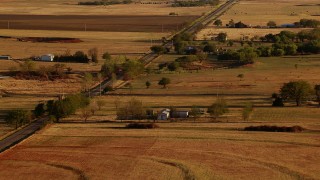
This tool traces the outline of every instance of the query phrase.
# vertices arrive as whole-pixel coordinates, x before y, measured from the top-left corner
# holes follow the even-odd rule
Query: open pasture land
[[[210,6],[196,7],[172,7],[171,4],[166,4],[167,1],[163,0],[157,1],[155,2],[165,2],[161,4],[139,4],[141,3],[124,4],[105,6],[81,6],[77,5],[78,2],[83,1],[90,1],[88,0],[48,0],[44,1],[40,0],[2,0],[0,5],[1,13],[6,14],[22,14],[29,15],[27,14],[40,15],[104,15],[169,15],[170,12],[174,12],[182,16],[196,15],[197,16],[214,8]],[[140,1],[143,3],[151,2],[153,1]]]
[[[86,31],[96,31],[119,32],[170,32],[179,30],[183,25],[185,23],[189,23],[196,19],[196,18],[200,16],[139,16],[135,15],[119,16],[114,15],[108,16],[97,15],[93,16],[83,15],[8,15],[2,14],[0,17],[0,28],[5,29],[10,28],[10,29],[45,30],[63,30]]]
[[[266,26],[267,22],[273,20],[279,25],[284,24],[288,24],[296,22],[303,18],[320,20],[320,6],[318,0],[269,0],[267,1],[263,0],[241,0],[223,15],[221,19],[224,25],[228,23],[232,19],[236,22],[241,21],[246,24],[250,24],[253,26],[258,25],[262,26]]]
[[[160,129],[141,130],[123,129],[125,124],[118,123],[110,124],[75,124],[54,124],[31,137],[0,155],[0,174],[2,178],[15,178],[23,177],[29,179],[83,179],[87,178],[94,179],[258,179],[316,179],[320,176],[319,135],[319,129],[314,129],[299,133],[243,132],[242,128],[255,123],[202,123],[198,124],[190,123],[159,123]],[[276,123],[281,126],[287,123]]]
[[[317,55],[311,55],[309,56],[296,56],[284,57],[258,58],[255,64],[237,68],[223,69],[211,69],[187,72],[189,71],[175,72],[164,71],[160,73],[156,73],[158,70],[151,74],[147,75],[142,75],[138,77],[131,82],[131,87],[129,86],[119,89],[114,93],[119,94],[131,94],[152,95],[181,94],[192,95],[196,94],[211,95],[219,94],[226,95],[230,94],[233,95],[242,94],[263,95],[269,98],[273,92],[278,92],[283,83],[294,80],[305,80],[314,85],[319,83],[320,75],[319,77],[320,57]],[[162,86],[158,85],[158,81],[163,77],[167,77],[171,79],[171,82],[168,86],[168,88],[162,88]],[[163,62],[167,56],[163,56],[155,61],[154,63]],[[146,88],[145,83],[146,81],[150,81],[151,85],[149,89]],[[236,77],[240,74],[243,74],[243,78]],[[297,68],[294,67],[297,63]]]
[[[19,41],[15,38],[0,38],[0,45],[1,47],[0,54],[10,54],[14,59],[27,58],[33,56],[39,56],[45,54],[64,54],[67,50],[71,53],[78,51],[88,52],[88,50],[95,47],[98,48],[98,55],[100,60],[102,55],[106,51],[112,54],[122,54],[134,58],[139,58],[142,53],[147,53],[150,49],[151,43],[156,44],[155,40],[158,40],[169,35],[168,33],[159,33],[137,32],[95,32],[73,31],[58,31],[36,30],[0,30],[0,36],[19,37],[54,37],[77,38],[83,41],[79,43],[55,43],[33,42],[23,42]],[[134,54],[138,53],[138,55]]]

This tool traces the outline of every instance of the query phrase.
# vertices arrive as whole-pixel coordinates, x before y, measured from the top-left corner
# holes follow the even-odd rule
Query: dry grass
[[[281,133],[249,132],[239,131],[238,128],[246,127],[248,123],[225,124],[207,123],[198,124],[188,123],[160,123],[160,129],[146,130],[135,130],[121,129],[125,124],[56,124],[24,141],[15,147],[0,155],[1,178],[14,178],[19,177],[30,178],[41,177],[48,173],[58,173],[65,178],[70,178],[70,172],[94,179],[177,179],[189,178],[204,179],[213,179],[217,178],[230,179],[254,179],[258,177],[262,179],[278,179],[315,178],[319,177],[319,167],[320,157],[318,153],[319,143],[319,133],[315,132],[295,133]],[[50,170],[49,164],[58,164],[63,167],[69,168]]]
[[[120,89],[115,93],[126,94],[163,94],[215,94],[246,94],[263,95],[269,97],[274,92],[278,92],[283,83],[294,80],[305,80],[313,84],[319,83],[319,75],[318,70],[320,63],[318,55],[314,55],[310,56],[277,57],[267,58],[259,58],[255,64],[238,68],[213,70],[207,70],[188,72],[172,72],[174,73],[167,72],[157,73],[141,76],[131,82],[132,88],[126,87]],[[171,84],[169,84],[167,90],[158,85],[158,81],[163,77],[167,77],[171,79]],[[146,81],[150,81],[152,85],[149,89],[146,88],[145,83]],[[240,74],[244,74],[244,78],[240,80],[237,76]],[[295,70],[295,64],[299,67]]]
[[[0,54],[10,54],[14,58],[27,58],[31,56],[37,56],[50,53],[55,54],[64,54],[68,49],[72,54],[76,51],[82,51],[86,53],[90,48],[97,47],[99,51],[99,59],[106,50],[110,53],[118,53],[122,54],[133,53],[143,53],[148,52],[151,45],[151,39],[158,40],[162,37],[169,35],[166,33],[160,33],[126,32],[85,32],[75,31],[77,32],[69,31],[44,31],[22,30],[0,30],[0,34],[3,36],[20,37],[64,37],[79,38],[85,42],[79,43],[44,43],[22,42],[18,41],[15,39],[0,39],[0,44],[3,48],[0,50]]]
[[[283,24],[292,23],[298,21],[303,18],[312,19],[316,19],[320,20],[320,16],[313,16],[315,15],[319,15],[319,6],[313,4],[319,4],[318,0],[303,0],[305,1],[297,0],[274,0],[270,1],[256,0],[242,0],[234,6],[224,14],[221,18],[223,24],[227,24],[231,18],[236,22],[241,21],[247,24],[256,25],[266,25],[267,21],[274,20],[278,25]],[[296,6],[298,5],[310,5],[308,6]]]
[[[3,14],[21,14],[54,15],[71,15],[69,14],[78,15],[83,15],[85,11],[85,15],[143,15],[167,15],[171,12],[179,13],[177,14],[182,15],[200,15],[204,12],[208,11],[212,8],[208,6],[206,7],[174,8],[169,5],[164,4],[152,5],[135,4],[123,5],[101,6],[81,6],[75,5],[80,1],[76,0],[55,0],[43,1],[35,0],[31,1],[25,0],[4,0],[4,2],[2,1],[0,5],[2,15]]]

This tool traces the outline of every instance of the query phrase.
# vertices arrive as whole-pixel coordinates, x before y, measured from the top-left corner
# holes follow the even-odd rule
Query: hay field
[[[303,18],[320,20],[320,10],[319,1],[315,0],[272,0],[268,1],[260,0],[241,0],[229,10],[221,17],[223,24],[227,24],[232,18],[236,22],[241,21],[246,24],[250,24],[253,26],[257,25],[266,26],[267,22],[271,20],[275,21],[278,25],[292,23],[298,21]]]
[[[179,13],[177,14],[182,15],[200,15],[205,12],[206,12],[213,8],[209,6],[203,7],[173,7],[169,4],[145,4],[135,3],[124,5],[98,6],[78,6],[77,3],[84,0],[48,0],[44,1],[40,0],[2,0],[0,6],[2,14],[22,14],[45,15],[83,15],[85,11],[85,15],[144,15],[167,15],[171,12]],[[150,0],[145,2],[151,2]]]
[[[136,32],[95,32],[73,31],[63,31],[19,30],[0,30],[0,36],[21,37],[61,37],[78,38],[85,42],[77,43],[44,43],[22,42],[15,39],[0,39],[0,45],[1,47],[0,54],[10,54],[12,57],[17,59],[22,58],[26,58],[32,56],[37,56],[50,53],[53,54],[64,54],[68,49],[72,53],[79,50],[86,53],[91,48],[97,47],[99,52],[100,59],[102,55],[106,50],[110,53],[124,54],[137,53],[143,53],[148,52],[151,45],[151,40],[153,40],[153,44],[155,44],[154,40],[158,40],[169,35],[168,33],[158,33]]]
[[[55,124],[40,132],[0,155],[0,175],[4,178],[14,178],[23,177],[29,179],[44,179],[69,178],[74,179],[78,178],[103,179],[233,179],[316,179],[320,174],[319,168],[320,157],[318,152],[319,146],[319,127],[302,133],[282,133],[248,132],[241,131],[241,128],[255,123],[203,123],[199,124],[189,123],[159,123],[161,128],[148,130],[134,130],[122,129],[124,123],[104,124],[99,124]],[[291,123],[273,123],[271,124],[285,125]]]

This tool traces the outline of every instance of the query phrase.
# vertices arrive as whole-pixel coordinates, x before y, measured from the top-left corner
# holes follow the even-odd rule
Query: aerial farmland
[[[259,0],[182,0],[174,1],[96,0],[1,0],[0,8],[0,179],[320,179],[320,173],[320,74],[320,6],[317,0],[292,1],[284,0],[263,1]]]

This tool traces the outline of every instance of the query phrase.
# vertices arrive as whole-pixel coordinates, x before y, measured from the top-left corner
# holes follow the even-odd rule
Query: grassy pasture
[[[61,178],[76,178],[82,176],[92,179],[144,179],[148,178],[163,179],[184,179],[188,178],[205,179],[254,179],[258,177],[262,179],[282,179],[315,178],[319,177],[319,167],[320,157],[318,153],[319,143],[319,131],[308,131],[301,133],[277,133],[255,132],[245,132],[240,129],[253,123],[203,123],[199,124],[189,123],[159,123],[161,129],[143,130],[122,129],[124,124],[116,123],[112,124],[55,124],[40,132],[11,149],[0,155],[1,178],[14,178],[22,175],[26,178],[43,178],[54,179],[57,175],[50,176],[57,173]],[[274,123],[280,125],[285,125],[289,123]]]
[[[232,19],[236,22],[241,21],[246,24],[256,25],[260,25],[265,26],[267,22],[271,20],[275,21],[278,25],[292,23],[304,18],[311,19],[315,19],[320,20],[319,12],[320,8],[318,0],[306,0],[302,1],[298,0],[273,0],[269,1],[257,0],[241,0],[221,17],[224,25],[228,23]]]
[[[312,55],[308,56],[277,57],[267,58],[259,58],[255,64],[237,68],[212,70],[212,69],[188,72],[170,72],[166,71],[159,73],[155,73],[147,75],[142,75],[131,82],[132,88],[124,87],[116,91],[117,94],[139,94],[154,95],[158,94],[162,95],[171,94],[218,94],[243,94],[264,95],[268,97],[274,92],[278,92],[279,88],[286,82],[293,80],[305,80],[313,84],[319,83],[319,75],[320,57],[317,55]],[[167,90],[158,85],[158,81],[163,77],[167,77],[171,79],[171,84],[169,84]],[[150,81],[152,84],[148,90],[145,85],[145,81]],[[171,59],[165,57],[157,59],[160,62]],[[243,74],[244,78],[240,79],[236,76]],[[297,69],[295,68],[295,64],[297,64]]]

